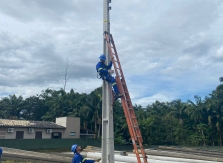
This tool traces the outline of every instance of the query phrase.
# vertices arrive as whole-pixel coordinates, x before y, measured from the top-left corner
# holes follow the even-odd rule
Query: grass
[[[70,152],[70,149],[65,148],[67,149],[62,148],[59,148],[55,149],[43,149],[37,150],[33,150],[31,151],[38,152],[46,153],[59,152]]]

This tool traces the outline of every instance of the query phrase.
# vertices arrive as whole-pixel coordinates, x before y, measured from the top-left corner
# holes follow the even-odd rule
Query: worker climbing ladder
[[[112,35],[107,32],[104,32],[104,35],[107,42],[108,48],[110,54],[111,60],[114,66],[114,70],[116,75],[116,80],[118,88],[121,94],[123,94],[121,100],[124,112],[128,126],[133,145],[134,149],[137,159],[138,163],[147,163],[147,157],[145,151],[143,147],[143,140],[141,134],[136,117],[134,111],[131,100],[128,90],[125,80],[124,76],[119,59],[116,49],[114,41]],[[139,150],[141,150],[142,156],[142,161],[139,154]]]

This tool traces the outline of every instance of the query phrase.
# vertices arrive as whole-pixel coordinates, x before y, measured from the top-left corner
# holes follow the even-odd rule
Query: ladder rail
[[[120,62],[116,48],[115,43],[114,45],[114,40],[112,36],[112,34],[110,34],[111,43],[113,44],[113,48],[115,52],[116,53],[112,53],[112,54],[116,54],[116,58],[117,60],[121,71],[120,71],[123,78],[122,77],[122,81],[125,85],[124,84],[125,90],[124,89],[122,93],[124,93],[126,97],[126,99],[129,99],[128,104],[128,108],[133,108],[132,102],[130,96],[128,92],[129,92],[128,89],[125,79],[124,74],[122,70]],[[131,114],[135,117],[136,117],[135,114],[136,113],[132,110]],[[136,122],[133,124],[138,126],[138,122]],[[141,132],[140,135],[141,137]]]
[[[147,157],[142,144],[143,141],[139,127],[135,114],[132,104],[128,89],[126,83],[119,59],[118,55],[112,35],[107,32],[104,33],[104,34],[107,41],[108,48],[112,63],[113,63],[116,76],[116,80],[120,93],[124,94],[121,100],[124,112],[128,126],[133,145],[137,159],[138,163],[141,163],[141,159],[139,154],[138,147],[136,143],[138,143],[142,154],[144,163],[148,163],[147,161]]]
[[[116,54],[117,59],[121,72],[122,78],[123,76],[122,80],[125,85],[124,85],[126,93],[127,92],[129,92],[127,86],[124,76],[124,74],[122,70],[118,55],[114,42],[112,35],[110,33],[111,40],[111,44],[112,42],[115,53],[113,54]],[[133,124],[131,125],[135,125],[138,127],[134,129],[137,130],[138,128],[138,131],[135,131],[138,132],[137,135],[139,135],[139,138],[141,138],[140,142],[139,140],[138,142],[140,146],[141,150],[143,148],[142,146],[142,142],[143,142],[140,130],[136,118],[135,119],[134,121],[133,119]],[[129,107],[133,108],[131,100],[129,93],[126,94],[125,92],[125,96],[128,96],[125,98],[129,99],[128,104],[130,104],[126,107],[130,108]],[[132,116],[136,117],[135,115],[135,113],[133,109],[130,111]],[[134,132],[133,131],[134,136],[136,136],[135,132]],[[143,153],[144,151],[144,149],[140,151]],[[145,157],[145,152],[144,155]],[[146,161],[147,163],[147,160]]]
[[[118,90],[122,90],[122,92],[121,93],[126,96],[124,97],[128,100],[126,100],[127,104],[125,102],[126,108],[133,108],[131,100],[128,89],[126,83],[123,71],[122,70],[120,62],[116,48],[116,46],[115,46],[112,34],[110,34],[110,40],[113,45],[114,53],[110,53],[111,55],[115,55],[116,56],[116,60],[118,64],[118,66],[119,68],[116,67],[115,69],[119,69],[122,77],[121,81],[123,86],[123,87],[122,87]],[[129,110],[129,117],[134,116],[135,118],[135,114],[133,110],[132,111],[131,113]],[[133,140],[137,141],[135,132],[133,132],[134,137],[135,139]],[[132,124],[132,126],[137,125],[138,126],[138,123],[136,124],[135,121],[133,125],[133,122],[132,122],[131,126]],[[116,74],[118,74],[118,71],[116,71]],[[119,84],[118,84],[119,86],[121,85]],[[123,88],[124,86],[126,88]],[[114,58],[113,59],[114,61]]]
[[[133,127],[132,121],[130,121],[130,114],[127,109],[124,108],[127,108],[127,105],[125,101],[123,100],[121,100],[124,112],[128,126],[130,133],[130,135],[132,139],[132,141],[135,151],[138,162],[139,163],[141,163],[140,157],[137,149],[136,140],[136,136],[134,131],[133,130],[132,125]],[[105,36],[107,40],[107,43],[110,54],[111,59],[113,63],[114,69],[116,74],[118,74],[117,67],[116,63],[115,65],[114,62],[114,57],[110,43],[109,35],[106,34]],[[123,89],[120,88],[120,84],[121,82],[120,78],[117,78],[116,76],[116,81],[119,88],[119,90],[122,94],[123,93]],[[119,61],[118,63],[120,63]],[[121,74],[123,75],[123,73]],[[121,77],[123,78],[123,76]],[[122,73],[122,70],[121,71]]]
[[[128,106],[126,107],[130,108],[134,108],[133,107],[130,96],[128,92],[129,92],[125,81],[124,74],[122,70],[118,55],[116,55],[116,60],[117,58],[118,66],[121,68],[117,68],[116,64],[114,64],[114,69],[115,67],[116,74],[118,74],[117,69],[120,69],[121,74],[122,78],[121,81],[122,79],[122,85],[124,82],[124,85],[125,89],[124,89],[121,87],[122,92],[120,93],[123,93],[125,95]],[[110,39],[113,44],[114,47],[113,48],[115,52],[116,53],[110,53],[112,58],[112,61],[114,61],[114,57],[111,55],[118,54],[116,50],[116,49],[112,35],[110,33]],[[132,114],[135,118],[136,117],[134,111],[132,111],[131,116]],[[139,123],[135,124],[138,125],[138,124]],[[111,47],[110,44],[109,46]],[[109,49],[111,49],[110,47]],[[118,76],[120,76],[119,74]],[[119,81],[119,78],[118,79]]]
[[[121,82],[120,78],[116,77],[116,81],[119,88],[119,90],[123,95],[124,89],[123,91],[122,87],[119,87]],[[113,54],[111,48],[111,46],[107,40],[108,46],[108,48],[110,52],[112,62],[114,63],[114,56],[111,54]],[[131,125],[132,126],[131,122],[128,118],[127,121],[127,123],[131,133],[135,133],[132,131]],[[124,113],[126,117],[130,117],[130,115],[128,111],[129,110],[124,109]],[[118,70],[116,69],[118,69],[116,64],[113,64],[114,68],[116,74],[118,74]],[[127,107],[125,101],[122,101],[122,107],[123,105],[125,109]],[[105,35],[106,39],[109,40],[109,36],[107,35]],[[123,79],[123,74],[121,68],[120,71],[121,69],[121,75]],[[121,62],[117,61],[119,65],[120,68],[120,63]]]

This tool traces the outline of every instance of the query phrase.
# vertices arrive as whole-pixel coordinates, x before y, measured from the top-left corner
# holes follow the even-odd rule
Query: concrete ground
[[[163,148],[161,147],[160,149],[156,150],[147,149],[145,150],[147,154],[148,160],[149,163],[216,163],[223,162],[223,157],[222,152],[212,151],[213,152],[207,151],[202,151],[191,149]],[[3,151],[4,151],[2,158],[2,160],[17,160],[15,161],[23,160],[41,163],[71,163],[72,158],[73,156],[72,152],[43,153],[39,152],[28,151],[3,147]],[[136,157],[134,153],[133,152],[129,152],[125,153],[129,156],[123,156],[123,151],[115,151],[115,163],[123,163],[127,162],[130,163],[136,163]],[[83,150],[82,155],[83,155],[88,158],[96,159],[101,157],[101,149],[96,147],[95,147],[90,146]]]

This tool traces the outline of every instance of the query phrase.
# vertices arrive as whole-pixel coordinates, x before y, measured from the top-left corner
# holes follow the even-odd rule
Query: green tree
[[[23,98],[22,96],[18,96],[18,98],[14,93],[13,95],[9,95],[9,97],[5,97],[1,100],[0,107],[2,111],[0,111],[4,114],[3,115],[2,117],[4,118],[15,119],[19,119],[20,117],[20,113],[22,109],[23,105]]]
[[[170,112],[170,116],[171,114],[174,118],[178,119],[178,125],[176,131],[179,134],[177,134],[180,142],[178,143],[186,144],[186,130],[188,129],[185,129],[184,123],[187,118],[188,118],[185,112],[187,108],[187,104],[180,101],[182,100],[179,99],[177,100],[175,100],[170,103],[171,110]]]
[[[27,98],[24,100],[22,109],[20,113],[20,119],[31,120],[35,120],[40,121],[42,117],[47,112],[48,112],[49,109],[50,108],[45,105],[45,101],[42,99],[37,95],[36,96],[32,96],[28,98]]]
[[[205,107],[204,103],[201,99],[201,97],[197,96],[195,96],[195,99],[196,103],[194,103],[190,100],[188,100],[188,101],[190,105],[189,107],[188,105],[187,112],[191,119],[195,122],[193,126],[194,126],[195,131],[201,131],[201,138],[203,142],[204,147],[206,145],[205,138],[206,137],[205,134],[204,129],[203,127],[199,127],[199,128],[198,130],[198,126],[203,126],[203,125],[205,122],[206,119],[207,121],[206,106]]]

